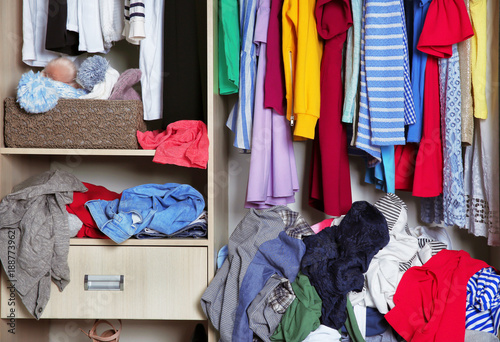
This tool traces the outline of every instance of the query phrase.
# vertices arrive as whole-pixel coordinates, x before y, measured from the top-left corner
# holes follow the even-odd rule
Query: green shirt
[[[350,337],[353,342],[365,342],[365,340],[362,335],[358,325],[357,322],[353,307],[348,297],[347,300],[347,319],[345,323],[345,326],[348,333]]]
[[[239,75],[240,53],[240,34],[239,21],[238,0],[219,0],[218,45],[218,63],[219,85],[219,93],[222,95],[237,93],[239,88]]]
[[[291,285],[296,296],[295,300],[290,305],[285,312],[279,325],[271,337],[271,341],[277,341],[296,342],[303,341],[310,333],[318,328],[320,324],[320,318],[321,314],[322,302],[315,288],[311,285],[308,277],[299,272],[295,280]]]

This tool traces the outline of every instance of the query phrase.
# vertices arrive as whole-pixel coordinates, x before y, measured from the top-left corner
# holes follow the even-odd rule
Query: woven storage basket
[[[76,148],[99,149],[135,149],[139,148],[136,135],[137,130],[145,131],[146,127],[143,117],[143,111],[142,102],[137,100],[98,100],[60,99],[56,107],[48,112],[37,114],[30,114],[21,109],[15,98],[10,97],[5,100],[4,129],[5,145],[9,147],[26,148]]]

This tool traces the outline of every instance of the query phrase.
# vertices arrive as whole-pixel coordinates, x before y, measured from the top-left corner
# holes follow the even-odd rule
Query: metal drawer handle
[[[85,275],[84,280],[84,287],[85,291],[96,291],[100,290],[111,291],[123,291],[124,287],[124,275]]]

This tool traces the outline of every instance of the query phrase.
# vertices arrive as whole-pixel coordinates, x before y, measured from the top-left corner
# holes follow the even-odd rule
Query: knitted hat
[[[120,75],[119,72],[110,66],[106,69],[104,80],[94,85],[92,91],[88,94],[81,97],[81,99],[108,99],[111,94],[112,90],[118,79]]]
[[[56,106],[59,98],[79,98],[86,93],[83,89],[76,89],[69,85],[58,81],[55,81],[47,77],[43,77],[40,72],[35,73],[32,71],[28,71],[22,75],[18,84],[17,93],[17,101],[19,104],[26,112],[35,114],[47,112]]]
[[[108,100],[141,100],[140,95],[132,88],[136,83],[140,81],[142,73],[141,73],[140,69],[128,69],[121,74],[116,83]]]
[[[108,61],[104,58],[98,55],[91,57],[87,58],[81,65],[77,73],[77,82],[84,88],[89,91],[92,91],[95,85],[105,80],[107,70],[109,66]]]

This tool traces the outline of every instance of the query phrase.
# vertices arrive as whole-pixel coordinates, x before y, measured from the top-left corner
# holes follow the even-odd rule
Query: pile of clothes
[[[482,261],[471,258],[467,252],[452,250],[451,241],[444,228],[408,227],[408,210],[406,205],[396,194],[387,194],[373,204],[364,201],[354,202],[346,216],[321,222],[312,227],[297,213],[284,206],[277,206],[262,210],[251,209],[235,229],[227,246],[227,256],[203,295],[201,305],[207,317],[220,333],[221,341],[410,341],[496,341],[500,322],[500,276],[496,270]]]

